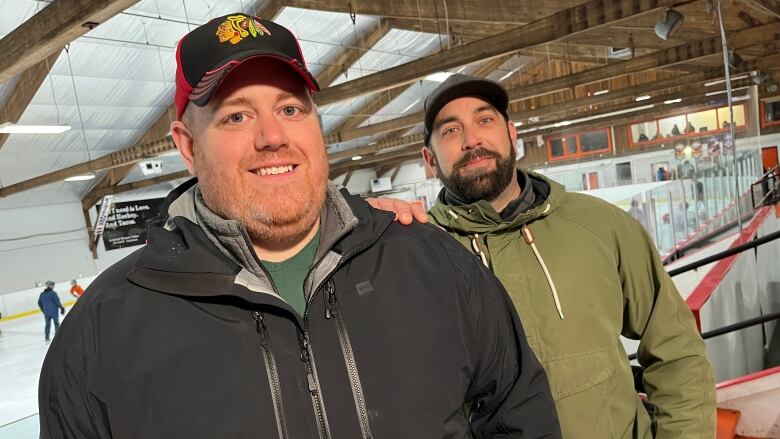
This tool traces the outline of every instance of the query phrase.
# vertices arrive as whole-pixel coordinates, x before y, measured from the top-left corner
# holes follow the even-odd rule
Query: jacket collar
[[[246,272],[237,261],[221,252],[209,239],[197,222],[194,200],[196,179],[191,179],[172,191],[162,205],[160,215],[148,223],[148,240],[128,278],[132,282],[149,289],[176,295],[208,297],[229,295],[238,296],[251,302],[263,303],[282,300],[266,294],[256,294],[262,287],[247,276]],[[322,223],[320,246],[315,261],[331,251],[343,256],[348,256],[361,250],[377,240],[393,219],[392,213],[371,209],[367,203],[330,183],[321,215]]]
[[[535,196],[544,200],[535,207],[520,213],[506,220],[501,217],[486,200],[481,200],[475,203],[457,206],[448,204],[443,195],[443,188],[430,212],[434,222],[449,230],[465,234],[476,233],[480,234],[516,230],[526,224],[551,214],[563,203],[566,193],[563,186],[540,174],[530,171],[526,171],[535,191]],[[549,187],[549,191],[546,193],[538,189],[545,186]]]

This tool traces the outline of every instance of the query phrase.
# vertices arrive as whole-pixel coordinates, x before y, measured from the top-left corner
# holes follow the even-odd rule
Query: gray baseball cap
[[[485,79],[463,74],[453,74],[444,81],[425,99],[424,106],[425,111],[424,126],[425,146],[429,144],[434,119],[441,109],[451,101],[464,96],[478,96],[492,105],[508,120],[508,110],[509,97],[504,87],[496,81]]]

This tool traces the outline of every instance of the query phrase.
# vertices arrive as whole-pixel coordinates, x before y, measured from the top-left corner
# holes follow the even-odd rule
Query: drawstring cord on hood
[[[473,252],[479,256],[483,264],[486,268],[490,269],[488,261],[486,256],[479,243],[479,234],[474,234],[471,238],[471,243]],[[458,215],[451,209],[447,209],[447,214],[451,216],[454,220],[458,220]]]
[[[529,244],[544,273],[546,279],[551,289],[556,309],[561,319],[564,319],[564,317],[557,290],[547,267],[539,251],[535,244],[533,235],[527,225],[523,225],[521,229],[522,234],[527,244]],[[470,235],[471,241],[472,249],[480,258],[485,266],[490,269],[487,258],[479,243],[479,234]],[[451,209],[447,209],[447,213],[455,220],[459,219],[458,215]],[[550,209],[550,204],[548,203],[545,208],[543,214],[546,214]]]
[[[521,229],[525,241],[529,244],[535,256],[542,268],[548,283],[551,289],[556,308],[561,319],[564,319],[560,302],[558,295],[557,290],[546,265],[537,248],[530,230],[526,225],[523,225]]]
[[[490,268],[488,263],[487,258],[484,252],[479,244],[479,234],[474,234],[471,238],[471,242],[473,251],[478,255],[479,255],[484,266],[489,269]]]

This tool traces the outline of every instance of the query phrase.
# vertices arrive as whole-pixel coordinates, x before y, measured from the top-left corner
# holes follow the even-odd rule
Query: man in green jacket
[[[713,372],[692,315],[662,265],[650,237],[636,220],[615,206],[591,196],[566,192],[563,186],[536,173],[515,168],[516,129],[507,116],[508,96],[503,87],[495,82],[457,74],[447,79],[426,99],[424,160],[428,169],[445,185],[430,213],[432,220],[473,252],[498,276],[514,301],[531,346],[548,373],[564,437],[590,439],[623,438],[715,438],[715,393]],[[640,341],[637,360],[645,368],[643,381],[653,413],[652,417],[637,394],[630,365],[619,336]],[[373,203],[409,215],[408,209],[393,209],[391,200]]]

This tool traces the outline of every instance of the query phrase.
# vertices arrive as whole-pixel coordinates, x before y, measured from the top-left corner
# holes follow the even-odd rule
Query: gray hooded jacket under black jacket
[[[217,249],[195,220],[193,179],[170,194],[159,219],[148,224],[148,244],[101,274],[74,308],[47,352],[39,385],[41,438],[335,438],[422,439],[445,438],[560,438],[559,426],[546,375],[528,346],[515,311],[500,283],[462,246],[434,226],[394,224],[392,214],[372,209],[363,201],[331,187],[322,214],[320,247],[304,287],[309,300],[302,318],[276,294],[269,278],[256,276]]]

